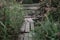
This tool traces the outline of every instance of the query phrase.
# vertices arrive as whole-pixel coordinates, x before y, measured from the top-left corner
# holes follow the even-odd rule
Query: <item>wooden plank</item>
[[[32,10],[36,10],[40,8],[41,7],[23,7],[24,10],[29,10],[27,9]]]

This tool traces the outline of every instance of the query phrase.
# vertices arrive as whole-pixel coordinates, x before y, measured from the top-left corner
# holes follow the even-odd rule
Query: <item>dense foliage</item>
[[[1,13],[0,18],[0,40],[16,40],[18,36],[22,22],[23,22],[23,12],[25,12],[21,9],[22,7],[22,6],[16,2],[15,2],[11,0],[10,1],[8,0],[9,1],[5,0],[0,0],[2,4],[2,6],[0,5],[1,6],[0,11],[0,15]]]
[[[52,0],[51,3],[51,7],[53,7],[51,11],[50,10],[49,18],[54,21],[57,22],[55,21],[60,21],[60,15],[59,17],[60,13],[60,0]]]
[[[45,6],[45,8],[49,8],[52,9],[50,11],[46,13],[45,11],[46,17],[45,20],[43,22],[40,22],[38,21],[35,23],[35,31],[34,32],[35,32],[35,35],[34,35],[34,40],[60,40],[60,16],[59,15],[60,15],[60,0],[51,0],[51,4],[48,4],[49,1],[48,2],[47,1],[45,1],[47,3],[43,5],[47,5],[47,6]],[[43,9],[43,7],[41,7]],[[47,4],[48,4],[48,5]],[[48,10],[47,10],[48,11]]]
[[[45,20],[42,21],[38,21],[38,20],[40,20],[41,18],[38,18],[37,22],[35,22],[35,30],[34,30],[34,34],[33,37],[34,37],[34,40],[60,40],[60,0],[45,0],[45,1],[44,0],[41,0],[41,1],[44,1],[44,4],[40,5],[40,9],[38,9],[39,11],[38,13],[35,14],[40,15],[40,16],[42,15],[45,16],[46,13],[46,17],[44,18]],[[19,3],[16,2],[16,0],[0,0],[0,40],[17,40],[17,38],[20,31],[20,28],[23,21],[23,13],[25,10],[24,11],[22,10],[22,5],[19,4]],[[32,4],[33,3],[33,0],[25,0],[22,2],[26,4]],[[49,12],[47,12],[48,11],[48,9],[47,10],[45,10],[46,8],[50,8],[51,10]],[[42,3],[42,2],[41,3]],[[39,14],[38,14],[39,13]],[[44,15],[43,14],[44,14]],[[43,18],[43,17],[42,18]]]
[[[60,27],[59,23],[49,22],[51,21],[47,20],[41,23],[38,23],[35,27],[35,31],[34,31],[36,35],[34,36],[34,40],[60,40],[60,36],[59,38],[60,34],[59,36],[60,32]]]

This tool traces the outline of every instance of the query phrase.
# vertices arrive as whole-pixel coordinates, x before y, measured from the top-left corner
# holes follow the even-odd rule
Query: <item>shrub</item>
[[[41,23],[39,23],[35,26],[35,35],[34,35],[34,40],[60,40],[60,38],[59,37],[60,35],[59,34],[60,34],[60,31],[59,31],[60,30],[60,26],[59,23],[50,22],[49,20],[47,20]],[[38,24],[40,24],[39,26]],[[59,35],[59,36],[58,35]]]
[[[16,40],[16,39],[18,36],[18,34],[20,30],[21,25],[23,22],[23,12],[25,11],[21,10],[22,6],[19,4],[15,2],[16,3],[10,2],[7,4],[7,1],[3,0],[5,1],[2,1],[3,5],[4,5],[2,9],[1,7],[0,13],[1,15],[0,16],[1,18],[3,13],[4,15],[3,14],[5,21],[4,19],[4,23],[1,19],[0,22],[0,39],[3,40]]]

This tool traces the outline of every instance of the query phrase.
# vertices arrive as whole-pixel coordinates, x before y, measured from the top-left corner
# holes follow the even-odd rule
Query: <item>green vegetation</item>
[[[60,15],[59,17],[60,13],[60,1],[58,0],[52,0],[51,3],[51,5],[49,5],[51,10],[47,13],[46,12],[47,18],[46,16],[45,21],[41,22],[37,21],[35,24],[35,29],[34,33],[35,31],[34,40],[60,40]],[[48,3],[47,2],[47,4],[48,4]],[[45,5],[46,5],[46,4],[45,3]],[[47,5],[47,7],[48,7],[48,6]],[[43,8],[43,7],[42,6],[42,8]]]
[[[60,36],[59,38],[60,34],[59,36],[60,32],[60,24],[59,26],[60,23],[57,23],[51,22],[48,20],[45,21],[41,23],[38,23],[35,27],[35,34],[37,35],[34,36],[34,40],[60,40]]]
[[[60,40],[60,0],[51,0],[51,2],[46,0],[43,2],[45,3],[39,6],[42,8],[38,9],[39,11],[37,14],[36,12],[37,16],[40,15],[44,15],[45,17],[45,13],[47,17],[44,18],[44,21],[40,21],[39,22],[40,18],[36,21],[38,22],[35,22],[35,30],[34,31],[35,35],[33,35],[34,38],[32,39],[37,40]],[[23,5],[22,5],[17,2],[15,1],[17,0],[0,0],[0,40],[16,40],[18,37],[19,31],[20,33],[20,28],[24,20],[23,21],[24,17],[23,18],[24,15],[24,11],[25,11],[27,10],[23,10]],[[31,0],[24,0],[23,3],[27,4],[31,4],[34,2]],[[50,8],[51,9],[47,14],[47,10],[45,10],[45,8]],[[42,3],[41,1],[40,3]],[[39,12],[40,12],[40,13],[39,14]],[[35,15],[35,14],[34,13],[34,15]]]
[[[4,3],[1,5],[3,5],[0,9],[0,15],[1,13],[0,18],[1,18],[0,21],[0,40],[16,40],[20,31],[21,24],[23,23],[23,15],[24,11],[20,8],[22,8],[22,6],[16,2],[15,3],[11,0],[10,2],[9,0],[7,4],[7,1],[3,0],[5,1],[1,0],[1,3]],[[12,1],[12,2],[11,3],[11,1]]]

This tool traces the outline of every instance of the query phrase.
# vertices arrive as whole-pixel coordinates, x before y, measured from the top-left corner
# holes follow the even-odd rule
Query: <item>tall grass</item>
[[[7,4],[7,1],[4,1],[2,0],[3,5],[5,5],[0,9],[4,9],[2,10],[1,10],[0,14],[4,14],[3,18],[4,16],[4,20],[5,18],[4,23],[1,19],[0,22],[0,40],[18,40],[15,38],[17,38],[20,30],[19,30],[23,22],[23,15],[24,11],[20,9],[23,7],[19,4],[15,2],[16,3],[12,2],[11,2]],[[0,15],[1,18],[2,16],[3,15]]]
[[[53,6],[53,10],[52,8],[48,13],[45,14],[47,14],[46,19],[45,21],[41,22],[37,22],[35,28],[34,32],[35,30],[34,40],[60,40],[60,15],[59,17],[60,13],[60,6],[59,8],[60,3],[59,0],[52,0],[51,3],[51,9]],[[47,3],[47,2],[46,1],[46,3]]]
[[[48,19],[43,22],[39,22],[35,27],[35,34],[37,35],[34,35],[34,40],[60,40],[60,36],[59,38],[60,34],[59,36],[60,32],[60,24],[59,26],[60,23],[56,22],[53,22],[52,20],[52,22]]]

